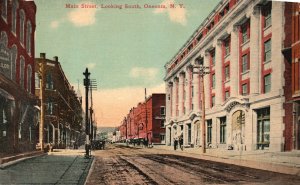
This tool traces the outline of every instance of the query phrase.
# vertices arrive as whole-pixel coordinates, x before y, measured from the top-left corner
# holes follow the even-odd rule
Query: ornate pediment
[[[238,107],[247,108],[248,110],[249,106],[248,99],[241,99],[235,98],[233,99],[232,99],[225,103],[227,104],[224,105],[224,109],[228,112],[229,112],[235,108]]]

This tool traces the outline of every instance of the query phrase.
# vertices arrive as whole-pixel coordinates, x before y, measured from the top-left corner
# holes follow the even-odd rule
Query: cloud
[[[90,69],[94,69],[96,67],[96,63],[88,63],[86,67],[88,67]]]
[[[138,78],[142,77],[143,78],[154,79],[158,73],[159,70],[156,68],[147,68],[139,67],[136,67],[132,68],[130,72],[130,76],[134,78]]]
[[[58,27],[60,23],[60,21],[54,20],[56,21],[52,21],[50,25],[50,27],[54,29],[58,28]]]
[[[179,23],[183,25],[186,25],[187,20],[186,17],[186,9],[184,8],[180,8],[178,4],[176,7],[177,8],[169,8],[169,7],[170,4],[175,4],[175,0],[165,0],[160,4],[162,5],[166,5],[164,6],[168,7],[167,9],[162,8],[158,8],[154,10],[154,13],[157,14],[162,13],[166,13],[168,14],[171,21],[174,22]]]
[[[69,21],[75,25],[75,26],[79,27],[93,25],[96,21],[96,17],[95,17],[97,10],[96,8],[78,8],[68,13],[67,17],[68,21]]]

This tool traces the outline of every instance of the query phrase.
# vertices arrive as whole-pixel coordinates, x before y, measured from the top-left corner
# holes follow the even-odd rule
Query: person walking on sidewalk
[[[181,150],[183,151],[183,136],[180,136],[179,139],[179,145]]]
[[[178,139],[176,138],[174,138],[174,150],[178,149],[177,148],[178,143]]]

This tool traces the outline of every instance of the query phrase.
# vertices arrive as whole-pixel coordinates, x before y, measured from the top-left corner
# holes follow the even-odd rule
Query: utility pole
[[[202,119],[202,152],[205,153],[206,153],[206,134],[205,117],[205,101],[204,86],[204,82],[203,77],[204,79],[205,74],[209,74],[210,72],[206,70],[209,70],[209,67],[204,66],[203,58],[200,56],[195,59],[195,64],[192,69],[197,68],[200,70],[196,72],[192,72],[195,74],[200,74],[201,91],[201,95],[202,105],[201,103],[202,111],[201,109],[202,113],[201,115]]]
[[[40,55],[41,59],[40,63],[38,64],[39,66],[40,84],[40,90],[41,108],[40,122],[39,129],[39,141],[41,149],[42,152],[44,149],[44,130],[45,112],[45,108],[44,104],[45,100],[45,68],[44,70],[45,60],[46,58],[45,53],[41,53]]]
[[[149,144],[148,131],[148,123],[147,108],[147,96],[146,87],[145,90],[145,106],[146,120],[145,119],[146,123],[145,125],[146,127],[146,135],[147,141]]]
[[[86,131],[86,141],[85,148],[86,152],[85,156],[86,158],[90,158],[89,152],[90,148],[90,144],[89,133],[90,129],[89,128],[89,115],[88,98],[88,94],[90,82],[89,76],[90,74],[90,72],[88,72],[88,68],[86,68],[85,72],[83,74],[85,77],[84,82],[85,90],[86,98],[85,96],[86,110],[85,115]]]
[[[93,119],[94,112],[93,107],[93,103],[92,92],[93,90],[97,90],[97,83],[95,79],[91,79],[90,81],[90,85],[91,99],[90,115],[90,121],[91,125],[90,130],[91,128],[90,133],[90,140],[91,144],[94,138],[95,140],[94,136],[94,134],[95,136],[94,131],[96,131],[96,128],[94,128],[94,123],[95,119]]]

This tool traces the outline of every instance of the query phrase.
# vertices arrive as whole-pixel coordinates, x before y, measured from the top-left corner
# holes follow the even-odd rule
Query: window
[[[272,6],[270,2],[264,9],[264,13],[263,11],[264,15],[264,28],[266,28],[270,26],[271,26],[271,20],[272,22],[271,17],[271,8],[272,10],[271,6]]]
[[[32,69],[30,65],[28,65],[27,70],[27,90],[30,94],[31,92],[32,87],[31,89],[32,72]]]
[[[264,43],[264,61],[266,62],[271,61],[271,39],[270,39]]]
[[[184,88],[183,93],[183,100],[186,100],[186,92]]]
[[[197,38],[198,43],[201,39],[202,39],[203,35],[202,33],[200,34],[199,35]]]
[[[161,115],[165,115],[165,108],[166,107],[162,106],[160,108],[160,113]]]
[[[227,89],[227,91],[225,91],[225,100],[226,100],[230,97],[230,93]]]
[[[160,137],[160,141],[163,142],[165,141],[165,135],[161,134]]]
[[[242,25],[241,28],[241,35],[242,39],[241,37],[242,41],[242,44],[246,43],[250,38],[249,31],[249,25],[248,21]]]
[[[267,93],[271,91],[271,74],[267,74],[269,75],[265,75],[264,78],[264,93]]]
[[[226,39],[224,42],[225,52],[225,56],[229,55],[230,53],[230,38]]]
[[[257,149],[261,149],[261,150],[270,148],[269,147],[270,141],[270,108],[268,107],[269,108],[265,108],[257,110]]]
[[[31,54],[31,38],[32,30],[31,23],[29,22],[27,22],[27,26],[26,39],[26,49],[27,53]]]
[[[215,51],[214,49],[211,53],[211,64],[214,65],[215,65]]]
[[[230,66],[228,65],[226,66],[225,67],[225,79],[226,81],[230,79]]]
[[[1,15],[5,21],[7,18],[7,0],[3,0],[3,3],[1,9],[1,13],[2,11]]]
[[[248,94],[248,84],[246,83],[242,85],[242,95],[244,96]]]
[[[212,74],[212,89],[215,89],[215,74]]]
[[[207,120],[207,143],[211,143],[212,141],[212,120],[210,119],[211,120]]]
[[[192,97],[194,97],[194,86],[192,86],[191,89],[192,93]]]
[[[40,88],[40,77],[38,73],[36,71],[35,73],[35,88]]]
[[[53,81],[52,76],[49,72],[46,76],[46,89],[53,89]]]
[[[226,142],[226,117],[221,117],[220,120],[220,143],[221,143],[225,144]]]
[[[188,139],[187,137],[188,141],[189,146],[191,143],[191,135],[192,131],[191,128],[191,124],[187,124],[188,130]],[[180,130],[183,131],[183,128]]]
[[[192,110],[194,110],[194,104],[191,105]]]
[[[24,59],[21,55],[20,66],[20,84],[21,88],[24,88],[24,77],[25,63]]]
[[[246,54],[242,56],[242,73],[246,72],[248,69],[248,54]]]
[[[25,14],[23,10],[21,10],[20,13],[20,37],[19,35],[21,43],[24,45],[24,38],[25,24]]]
[[[11,28],[13,33],[16,33],[16,25],[17,19],[16,21],[17,17],[17,2],[14,0],[12,6],[12,26],[11,24],[12,28]]]
[[[165,120],[161,120],[161,128],[164,128],[165,126]]]
[[[47,114],[53,114],[53,102],[51,98],[48,98],[47,101],[46,106],[47,104]]]
[[[215,106],[215,96],[213,95],[211,99],[211,105],[212,107]]]

